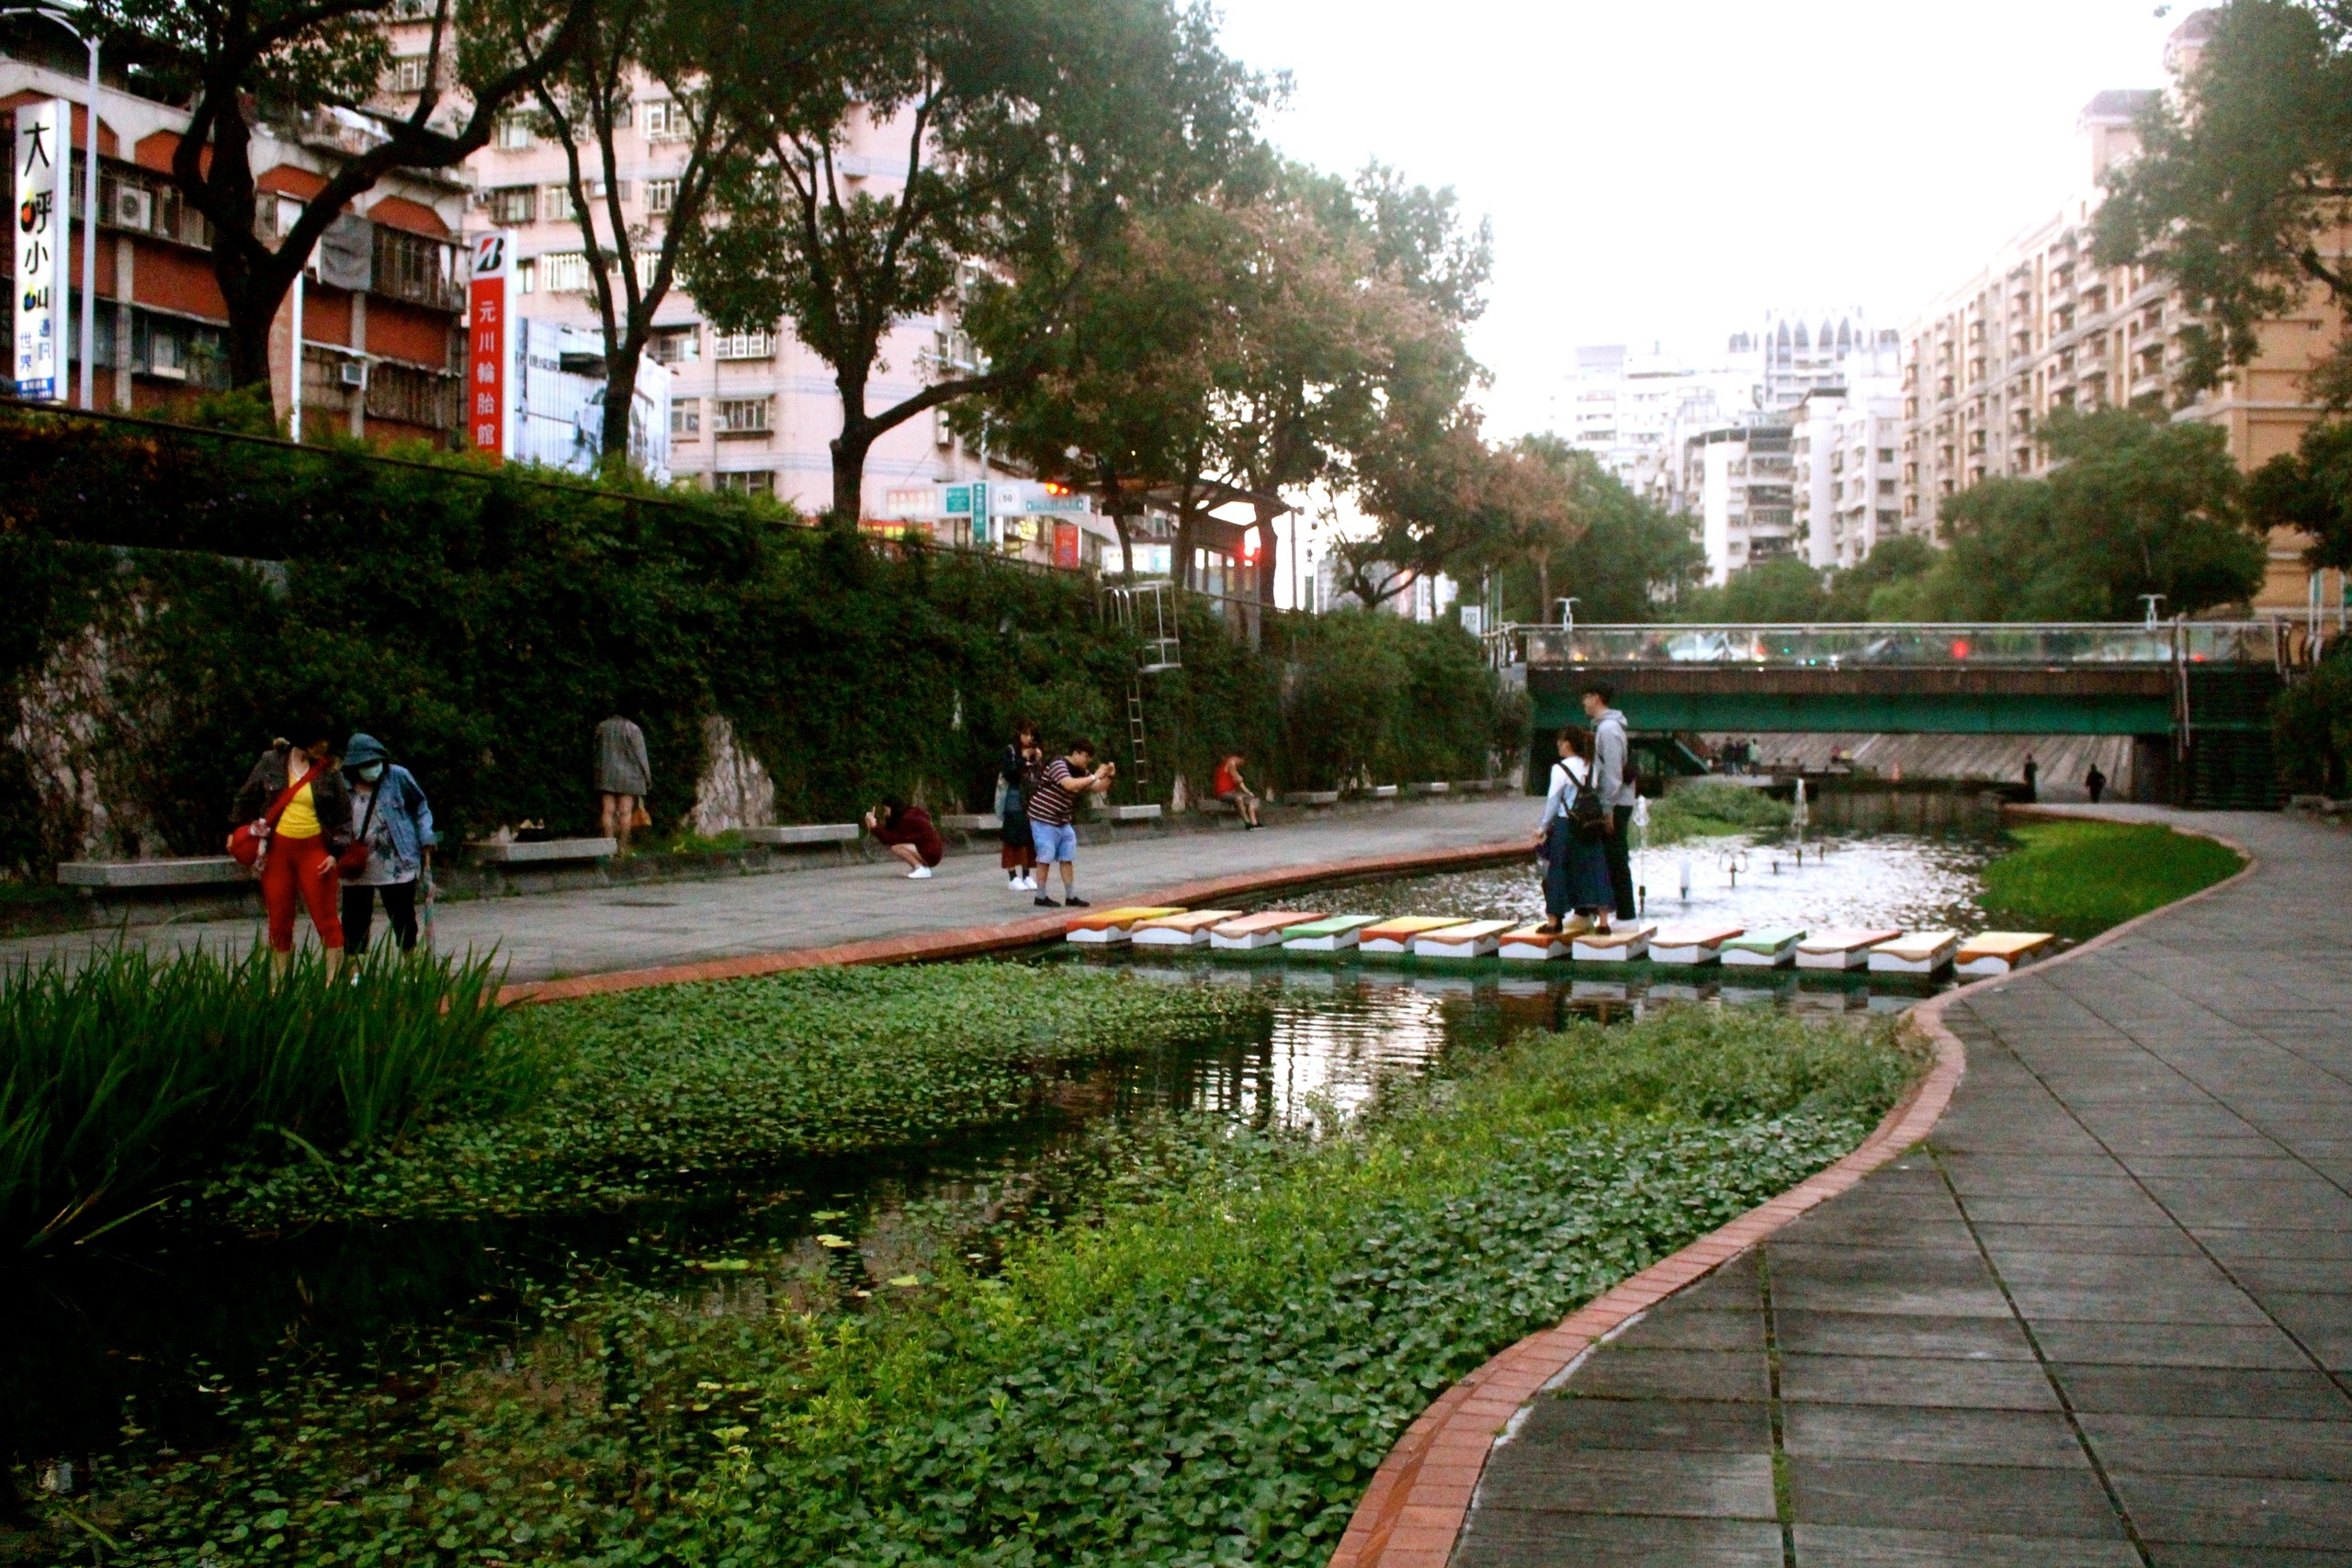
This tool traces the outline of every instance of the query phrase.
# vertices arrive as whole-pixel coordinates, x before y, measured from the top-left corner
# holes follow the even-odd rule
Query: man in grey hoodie
[[[1618,919],[1631,920],[1636,918],[1634,886],[1628,846],[1630,826],[1638,795],[1631,761],[1625,716],[1612,705],[1613,690],[1604,682],[1595,682],[1586,684],[1581,694],[1582,708],[1594,726],[1597,788],[1601,803],[1611,808],[1604,844]]]

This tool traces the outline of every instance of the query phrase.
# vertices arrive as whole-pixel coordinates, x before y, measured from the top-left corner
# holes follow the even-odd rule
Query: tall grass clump
[[[1650,803],[1649,839],[1653,845],[1663,846],[1694,838],[1776,831],[1790,825],[1793,807],[1760,788],[1708,781],[1679,786]]]
[[[526,1087],[528,1061],[492,1043],[501,1010],[490,962],[383,953],[345,970],[342,984],[329,984],[315,955],[277,979],[262,949],[238,960],[199,950],[160,958],[138,949],[108,948],[74,965],[52,960],[0,976],[0,1235],[28,1249],[106,1228],[158,1201],[173,1183],[199,1176],[269,1138],[271,1157],[305,1156],[394,1139],[438,1109],[467,1098],[507,1099]]]

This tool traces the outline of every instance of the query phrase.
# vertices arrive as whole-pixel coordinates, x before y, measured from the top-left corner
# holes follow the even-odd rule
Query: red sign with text
[[[505,235],[494,233],[479,237],[474,243],[468,308],[467,429],[471,448],[504,456],[504,386],[507,257]]]
[[[1076,570],[1080,566],[1080,529],[1077,524],[1058,522],[1054,523],[1053,542],[1054,565],[1058,568]]]

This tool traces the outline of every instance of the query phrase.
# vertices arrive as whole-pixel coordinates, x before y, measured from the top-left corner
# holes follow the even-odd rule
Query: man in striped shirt
[[[1116,772],[1115,764],[1106,761],[1098,768],[1092,766],[1094,749],[1091,741],[1080,739],[1069,744],[1066,756],[1047,762],[1027,806],[1039,877],[1039,893],[1034,902],[1038,907],[1060,907],[1045,889],[1049,867],[1058,861],[1066,906],[1085,908],[1088,902],[1074,894],[1076,837],[1073,824],[1079,795],[1107,791]]]

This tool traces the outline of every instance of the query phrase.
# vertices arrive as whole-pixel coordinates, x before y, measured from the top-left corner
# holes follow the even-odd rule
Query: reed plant
[[[277,978],[262,948],[240,958],[198,949],[165,957],[119,945],[70,963],[52,959],[0,976],[0,1235],[28,1249],[90,1236],[173,1199],[174,1187],[261,1148],[266,1157],[326,1159],[329,1153],[393,1140],[436,1111],[462,1101],[511,1103],[532,1087],[533,1057],[500,1036],[497,983],[490,961],[381,953],[349,966],[332,983],[314,954]]]

